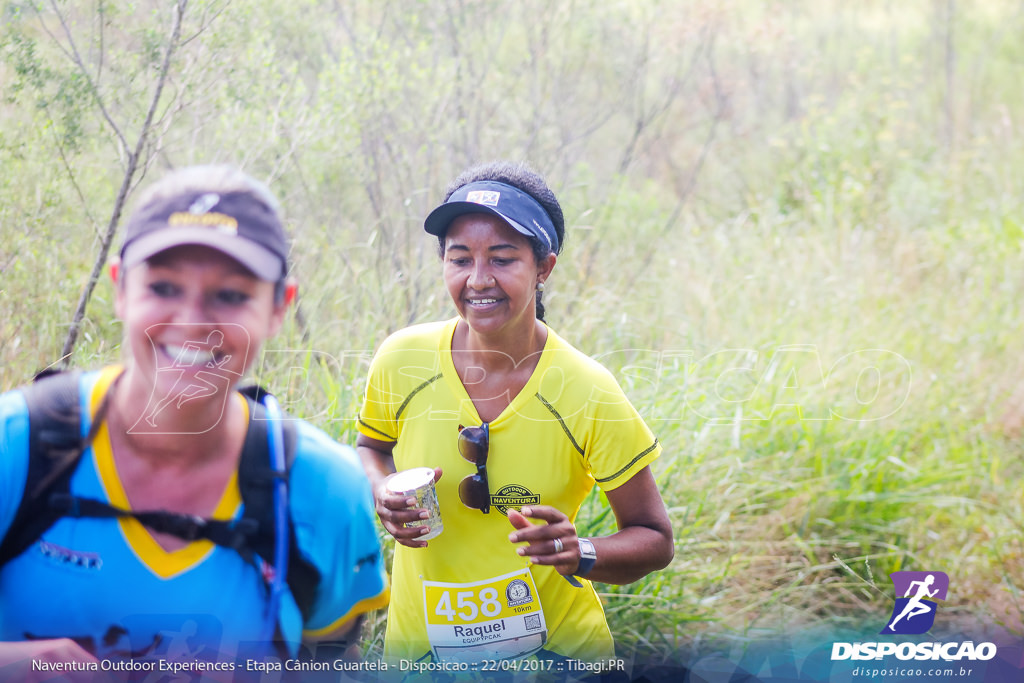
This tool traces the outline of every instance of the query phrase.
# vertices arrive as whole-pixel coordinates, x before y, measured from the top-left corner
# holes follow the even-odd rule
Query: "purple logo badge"
[[[909,635],[925,633],[932,627],[937,609],[937,603],[933,600],[946,600],[950,578],[943,572],[937,571],[916,572],[912,571],[898,571],[890,574],[895,590],[896,600],[891,617],[887,625],[880,633]]]

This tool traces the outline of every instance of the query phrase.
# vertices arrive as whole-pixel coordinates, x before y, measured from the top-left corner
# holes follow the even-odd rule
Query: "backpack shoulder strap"
[[[61,514],[49,508],[49,498],[52,493],[69,491],[71,476],[84,450],[84,440],[81,435],[81,415],[79,393],[80,370],[50,374],[20,389],[27,403],[29,419],[29,457],[27,477],[20,504],[0,547],[0,566],[19,555],[60,518]]]
[[[81,436],[81,414],[79,392],[80,371],[52,373],[21,389],[28,408],[29,422],[29,458],[27,478],[20,503],[9,529],[0,543],[0,566],[21,554],[61,517],[67,514],[67,509],[50,504],[52,497],[70,493],[70,479],[89,439]],[[245,508],[245,517],[255,521],[257,529],[250,547],[235,548],[250,562],[254,552],[266,561],[273,558],[275,536],[273,486],[276,475],[271,469],[265,409],[258,401],[264,392],[259,386],[242,390],[249,404],[250,418],[239,467],[239,488]],[[304,617],[309,618],[320,577],[318,569],[303,557],[297,545],[293,526],[289,522],[289,587]],[[293,421],[283,420],[287,477],[297,448],[297,432]]]
[[[253,386],[240,389],[248,401],[250,418],[239,467],[239,487],[244,506],[244,516],[257,522],[258,531],[252,538],[250,552],[254,552],[268,564],[274,557],[275,535],[273,487],[276,475],[272,469],[268,441],[268,422],[265,409],[259,400],[265,392],[261,387]],[[293,525],[289,515],[289,551],[287,584],[305,620],[310,617],[320,576],[319,570],[303,556],[298,547]],[[285,419],[282,423],[284,438],[286,470],[285,477],[289,474],[297,450],[298,434],[293,420]]]

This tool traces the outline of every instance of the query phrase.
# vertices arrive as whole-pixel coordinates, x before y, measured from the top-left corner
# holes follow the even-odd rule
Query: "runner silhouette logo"
[[[936,600],[946,600],[950,578],[943,572],[935,571],[918,572],[908,571],[898,571],[890,574],[895,589],[896,599],[891,618],[886,627],[879,633],[909,635],[924,634],[932,627],[937,609]]]

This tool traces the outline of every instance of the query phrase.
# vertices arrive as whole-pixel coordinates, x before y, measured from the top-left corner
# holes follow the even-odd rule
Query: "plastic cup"
[[[425,525],[429,527],[429,532],[415,540],[430,540],[440,535],[443,530],[443,523],[436,494],[433,469],[428,467],[419,467],[399,472],[388,481],[387,488],[393,494],[416,497],[415,507],[425,509],[430,513],[427,519],[405,523],[405,527],[415,528]]]

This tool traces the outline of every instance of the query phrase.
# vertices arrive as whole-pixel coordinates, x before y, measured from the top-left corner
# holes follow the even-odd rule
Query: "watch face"
[[[596,558],[596,553],[594,545],[589,539],[578,539],[580,551],[582,557]]]

